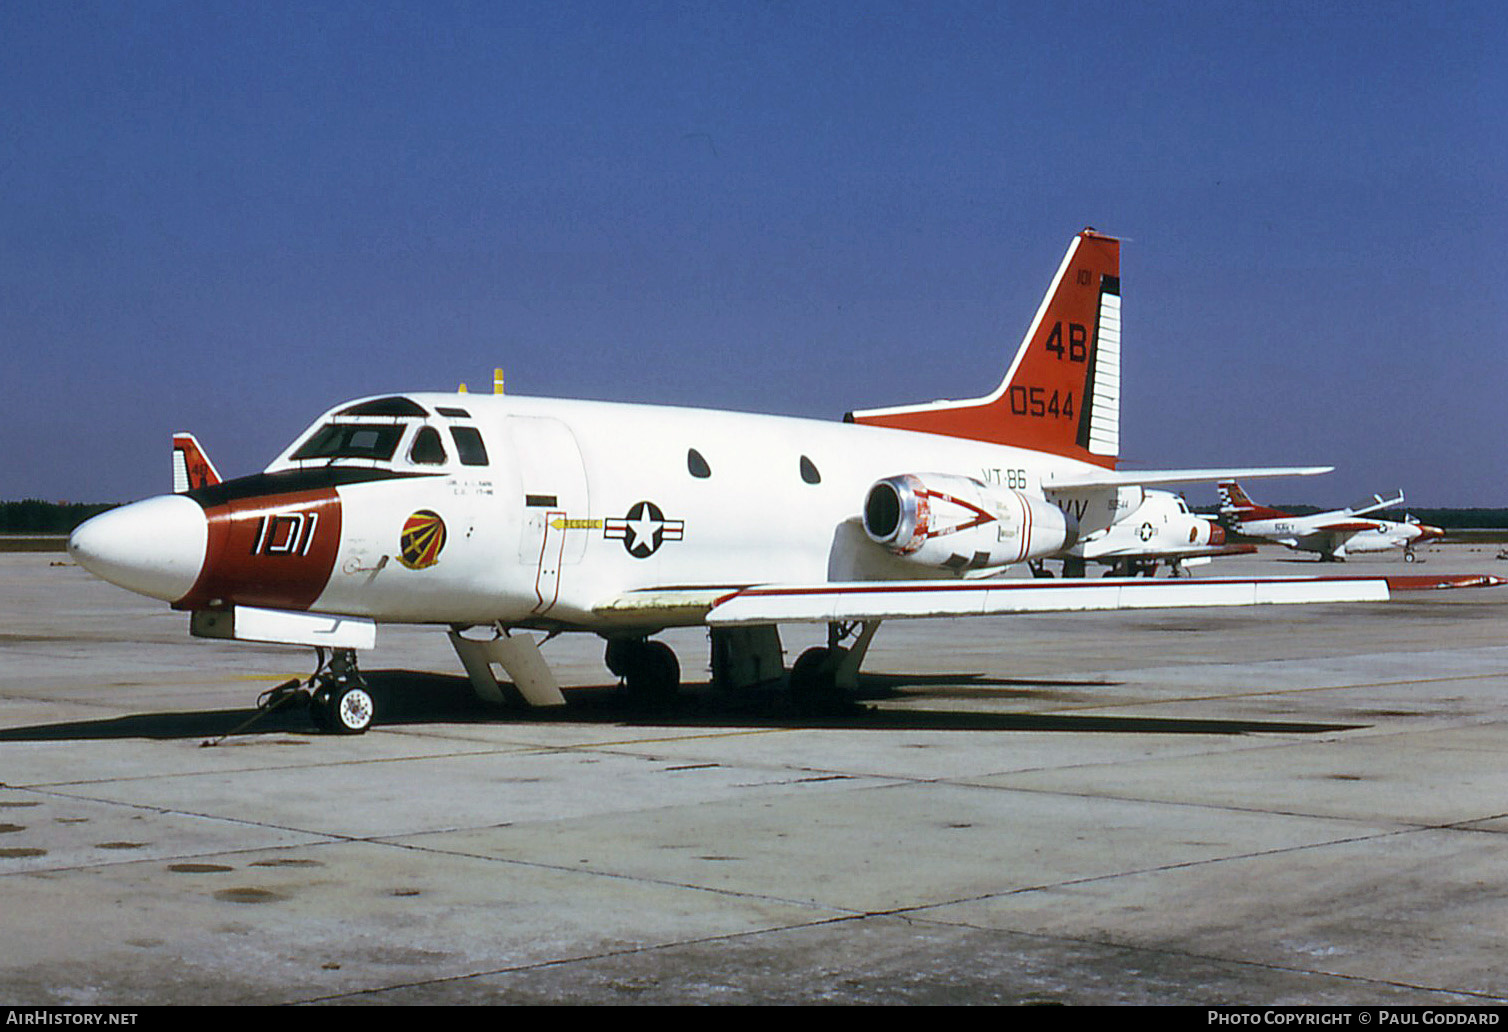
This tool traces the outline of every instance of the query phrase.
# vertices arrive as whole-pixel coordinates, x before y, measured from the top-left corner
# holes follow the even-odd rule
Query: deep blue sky
[[[169,433],[193,429],[227,476],[257,471],[324,408],[351,396],[406,389],[489,389],[493,366],[506,367],[509,392],[697,405],[835,418],[847,409],[980,394],[994,388],[1072,234],[1087,224],[1122,237],[1125,331],[1124,466],[1335,464],[1334,475],[1254,487],[1258,498],[1335,504],[1402,487],[1415,505],[1508,505],[1508,289],[1499,260],[1508,235],[1508,6],[1496,3],[633,3],[73,3],[6,0],[0,21],[0,498],[123,500],[169,490]]]

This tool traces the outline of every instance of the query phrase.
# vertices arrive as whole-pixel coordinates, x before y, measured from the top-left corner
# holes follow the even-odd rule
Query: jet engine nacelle
[[[904,474],[879,480],[868,491],[863,510],[863,526],[870,539],[909,563],[958,571],[999,567],[1052,555],[1077,543],[1078,523],[1050,502],[1017,490],[990,486],[972,478],[946,474]]]

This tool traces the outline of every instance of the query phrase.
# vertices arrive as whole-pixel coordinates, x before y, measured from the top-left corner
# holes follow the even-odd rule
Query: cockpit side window
[[[452,426],[450,429],[461,463],[467,466],[488,466],[488,455],[482,438],[477,428],[464,426]]]
[[[386,461],[391,459],[404,432],[402,424],[382,425],[329,423],[313,435],[291,456],[291,460],[354,458]]]
[[[410,461],[417,464],[440,465],[446,462],[446,452],[438,431],[428,425],[420,428],[415,437],[409,452]]]

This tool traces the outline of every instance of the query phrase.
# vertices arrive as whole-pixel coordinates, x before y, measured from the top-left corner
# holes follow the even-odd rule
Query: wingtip
[[[1386,578],[1390,590],[1397,591],[1428,590],[1464,588],[1496,587],[1508,585],[1508,579],[1492,575],[1472,574],[1457,574],[1453,575],[1393,575]]]

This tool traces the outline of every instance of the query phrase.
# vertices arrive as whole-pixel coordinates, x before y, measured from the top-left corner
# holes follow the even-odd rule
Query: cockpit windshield
[[[400,424],[362,424],[328,423],[309,438],[290,458],[295,460],[354,458],[382,461],[390,461],[406,428]]]

